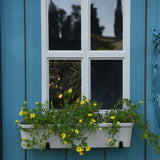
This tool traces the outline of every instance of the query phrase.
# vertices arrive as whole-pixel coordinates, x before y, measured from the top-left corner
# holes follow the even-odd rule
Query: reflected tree
[[[50,0],[49,7],[49,49],[52,50],[80,50],[81,48],[81,6],[79,5],[74,5],[74,4],[71,6],[72,10],[71,14],[67,14],[67,12],[63,9],[59,8],[54,4],[52,0]]]
[[[92,34],[103,36],[102,35],[104,28],[105,30],[104,26],[100,26],[99,22],[99,18],[97,16],[97,8],[94,7],[94,4],[91,4],[91,30]]]
[[[67,16],[64,22],[63,21],[62,34],[62,39],[66,41],[64,43],[66,44],[68,39],[68,41],[71,41],[72,39],[72,17],[71,16]]]
[[[116,37],[122,38],[123,30],[123,20],[122,9],[121,0],[117,0],[117,7],[115,11],[115,19],[114,28],[114,32]]]
[[[62,27],[63,27],[66,15],[66,13],[63,9],[59,9],[58,12],[58,21],[59,33],[59,37],[62,38],[62,34],[61,36],[62,31]]]
[[[73,39],[76,40],[81,40],[81,7],[77,5],[72,5],[72,11],[73,9],[71,16],[72,14],[73,29]]]
[[[59,35],[59,25],[58,21],[59,23],[58,13],[56,5],[51,1],[53,0],[50,0],[49,7],[49,12],[48,10],[49,14],[49,36],[50,34],[49,39],[49,46],[51,46],[55,43],[53,43],[54,39],[58,39]]]

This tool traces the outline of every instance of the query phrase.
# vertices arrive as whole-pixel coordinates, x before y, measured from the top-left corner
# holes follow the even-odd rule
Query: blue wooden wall
[[[0,0],[0,10],[1,20],[0,18],[1,29],[2,75],[2,100],[3,136],[3,160],[25,160],[25,151],[20,146],[20,135],[19,130],[14,123],[15,120],[19,118],[18,113],[25,98],[25,65],[24,42],[24,8],[23,0]],[[40,0],[26,0],[26,26],[27,32],[26,36],[27,54],[27,99],[31,105],[35,101],[40,101],[41,97],[41,29],[40,6]],[[131,99],[135,101],[144,100],[144,60],[145,38],[145,0],[131,0]],[[160,134],[160,130],[159,130],[154,106],[151,99],[152,81],[152,51],[153,53],[152,35],[151,30],[155,27],[160,29],[160,0],[148,0],[148,23],[147,56],[147,120],[152,124],[152,130],[158,134]],[[144,143],[141,139],[138,131],[136,127],[134,127],[132,136],[131,147],[126,149],[118,149],[114,150],[106,149],[106,160],[144,160]],[[30,160],[65,160],[65,150],[62,149],[58,150],[46,150],[42,151],[34,150],[27,150],[27,159]],[[92,149],[92,151],[81,157],[76,153],[70,153],[68,150],[68,160],[81,160],[85,159],[90,160],[104,160],[104,149]],[[158,160],[160,157],[153,152],[151,148],[147,145],[147,160]],[[142,112],[144,109],[142,106]]]

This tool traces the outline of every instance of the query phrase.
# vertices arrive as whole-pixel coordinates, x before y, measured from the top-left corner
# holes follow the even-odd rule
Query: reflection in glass
[[[91,50],[122,50],[123,30],[123,17],[122,4],[122,0],[91,0]]]
[[[81,61],[75,60],[50,60],[49,63],[49,98],[50,104],[52,103],[55,108],[59,108],[63,107],[64,103],[63,105],[64,98],[63,100],[63,94],[64,90],[69,90],[67,89],[72,88],[76,93],[75,98],[74,96],[73,100],[76,100],[81,98]]]
[[[92,60],[91,63],[91,98],[94,100],[96,100],[103,103],[103,107],[101,108],[106,109],[113,108],[114,104],[116,104],[117,100],[120,98],[122,98],[122,61],[120,60]]]
[[[81,5],[81,0],[66,0],[68,1],[60,0],[48,0],[48,4],[49,24],[49,50],[80,50],[81,48]]]

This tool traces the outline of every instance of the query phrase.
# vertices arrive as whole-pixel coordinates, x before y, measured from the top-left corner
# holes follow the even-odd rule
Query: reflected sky
[[[67,14],[71,14],[72,10],[71,6],[69,5],[68,5],[68,1],[69,1],[69,4],[82,5],[81,4],[81,0],[57,0],[52,0],[52,1],[57,7],[58,8],[64,9],[67,13]],[[48,0],[48,5],[50,1],[51,0]]]

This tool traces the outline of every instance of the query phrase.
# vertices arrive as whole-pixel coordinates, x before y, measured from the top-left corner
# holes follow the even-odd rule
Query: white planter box
[[[120,127],[120,132],[116,134],[117,142],[115,147],[130,147],[130,145],[132,129],[133,124],[131,123],[120,123],[121,129]],[[94,134],[88,135],[88,139],[87,141],[88,145],[92,147],[93,148],[103,148],[108,146],[109,142],[108,140],[109,140],[110,135],[105,132],[107,131],[103,130],[100,130],[102,131],[96,130],[98,131]],[[69,144],[65,145],[62,144],[61,139],[56,135],[53,134],[55,133],[52,133],[49,138],[47,142],[50,144],[50,148],[70,148],[70,146]],[[21,136],[22,140],[25,136],[26,138],[31,140],[30,134],[27,132],[23,132],[25,131],[21,130]],[[103,128],[104,127],[108,127],[112,124],[110,123],[99,123],[99,127]],[[18,124],[23,128],[32,128],[32,125],[30,125]],[[24,144],[23,148],[25,149],[29,149]],[[38,145],[33,147],[36,149],[38,149]],[[38,130],[39,134],[41,134],[41,129]],[[79,143],[77,142],[76,142],[77,144]]]

